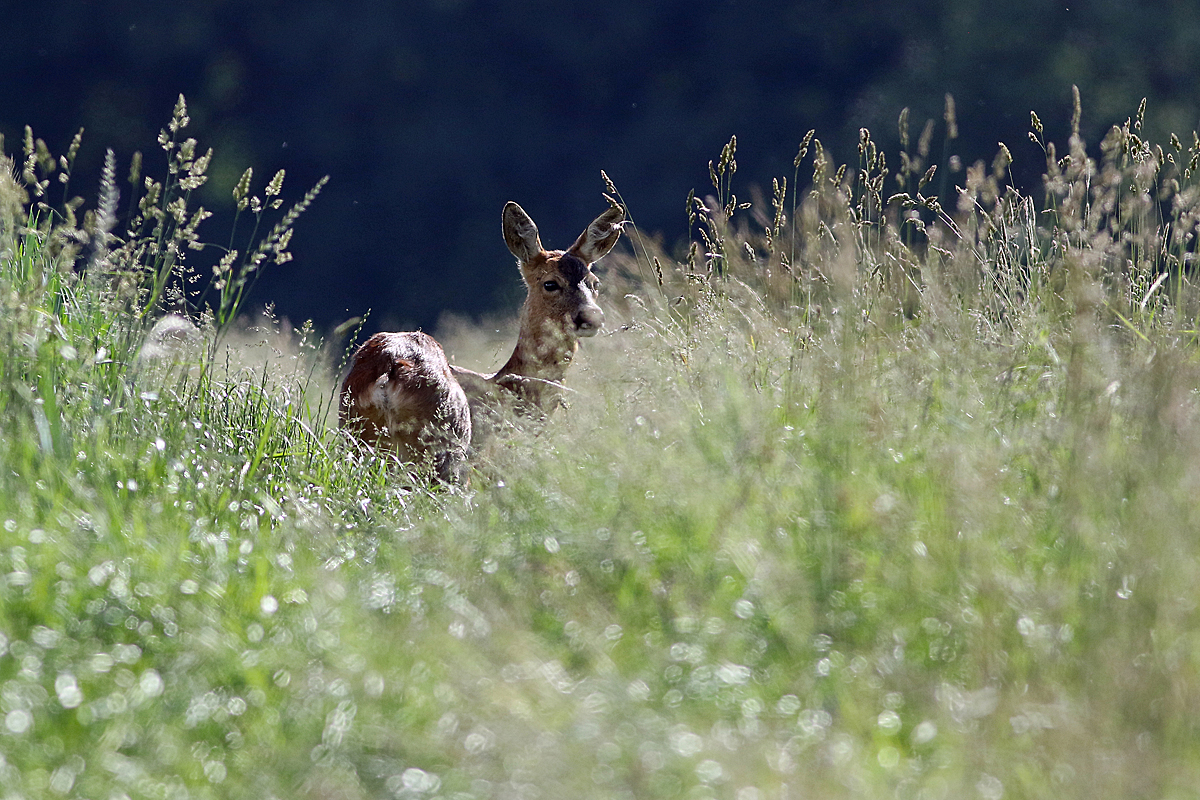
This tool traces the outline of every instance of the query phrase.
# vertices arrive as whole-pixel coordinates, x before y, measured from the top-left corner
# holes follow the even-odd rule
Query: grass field
[[[750,205],[735,197],[736,143],[713,162],[711,191],[688,200],[696,246],[671,254],[627,228],[628,251],[602,261],[608,331],[586,343],[568,380],[570,407],[542,426],[493,440],[479,457],[469,491],[428,491],[396,464],[358,451],[329,426],[337,359],[308,331],[238,328],[242,292],[258,268],[284,261],[293,213],[271,228],[283,176],[257,191],[249,174],[234,197],[267,235],[200,275],[209,311],[197,329],[172,322],[197,236],[187,188],[204,175],[181,105],[164,137],[168,176],[123,218],[112,166],[94,212],[46,200],[65,166],[30,137],[25,159],[0,171],[0,797],[35,798],[930,798],[1191,798],[1200,779],[1200,383],[1194,282],[1200,141],[1153,146],[1139,139],[1140,115],[1114,129],[1092,160],[1076,137],[1058,155],[1033,117],[1033,137],[1047,149],[1046,196],[1026,197],[1006,184],[1007,154],[952,174],[940,202],[923,194],[947,172],[929,173],[930,132],[908,141],[890,169],[865,131],[857,161],[840,170],[810,135],[796,157],[796,174]],[[461,323],[443,330],[445,348],[460,365],[487,369],[506,357],[507,331]]]

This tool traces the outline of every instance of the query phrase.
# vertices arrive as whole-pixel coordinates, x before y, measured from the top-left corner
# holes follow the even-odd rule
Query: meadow
[[[1010,186],[1008,147],[992,163],[957,166],[932,156],[934,136],[953,141],[953,117],[910,134],[901,114],[902,153],[886,158],[864,129],[855,163],[836,165],[810,132],[787,175],[761,195],[736,183],[736,140],[711,163],[712,186],[686,199],[694,241],[675,251],[627,226],[624,248],[600,263],[607,331],[586,342],[567,381],[569,405],[543,425],[516,426],[479,453],[468,489],[442,489],[341,437],[331,413],[346,344],[270,320],[243,324],[245,291],[260,269],[287,269],[289,232],[320,186],[286,206],[283,174],[261,186],[249,170],[232,194],[250,233],[209,261],[191,192],[204,182],[208,156],[189,138],[182,98],[154,154],[123,183],[111,153],[94,204],[67,192],[77,141],[59,158],[31,134],[0,174],[0,798],[134,798],[930,798],[1191,798],[1200,782],[1200,367],[1194,262],[1200,205],[1200,140],[1143,141],[1143,108],[1089,148],[1076,134],[1056,147],[1033,114],[1030,135],[1046,152],[1045,186],[1031,195]],[[494,325],[448,320],[439,334],[453,362],[481,370],[504,361],[515,321]]]

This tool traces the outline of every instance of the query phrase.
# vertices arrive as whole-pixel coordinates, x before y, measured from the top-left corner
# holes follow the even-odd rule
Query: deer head
[[[509,202],[503,210],[503,230],[506,243],[519,262],[522,277],[528,292],[522,315],[522,335],[547,340],[555,339],[553,346],[570,346],[579,338],[597,335],[603,324],[604,314],[596,302],[599,281],[590,269],[591,264],[610,251],[619,238],[624,214],[619,207],[612,207],[595,219],[568,250],[547,251],[543,249],[536,224],[516,202]]]

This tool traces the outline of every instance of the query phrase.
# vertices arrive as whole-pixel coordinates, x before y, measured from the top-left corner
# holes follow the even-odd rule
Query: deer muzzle
[[[581,309],[573,318],[577,336],[584,338],[597,335],[603,326],[604,320],[603,312],[595,303]]]

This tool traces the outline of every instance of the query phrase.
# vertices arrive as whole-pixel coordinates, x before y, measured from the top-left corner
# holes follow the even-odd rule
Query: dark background
[[[254,166],[257,191],[279,167],[288,170],[285,197],[293,201],[326,172],[333,179],[295,231],[293,263],[271,267],[252,298],[297,322],[310,317],[325,328],[373,308],[371,327],[433,327],[443,311],[474,315],[513,306],[521,295],[515,268],[500,236],[500,210],[507,199],[520,202],[539,225],[547,247],[565,247],[604,206],[601,168],[618,184],[639,227],[673,244],[686,236],[685,198],[690,188],[705,194],[708,164],[733,133],[739,138],[737,192],[793,172],[792,161],[804,132],[813,127],[838,162],[855,159],[858,127],[869,127],[896,165],[896,120],[902,107],[911,106],[913,139],[928,117],[940,121],[934,151],[941,153],[943,94],[956,98],[960,137],[950,150],[966,163],[995,155],[998,140],[1013,149],[1016,179],[1036,191],[1044,158],[1027,137],[1030,109],[1036,110],[1061,148],[1069,125],[1072,83],[1083,92],[1083,136],[1093,144],[1148,96],[1151,137],[1175,130],[1188,144],[1200,110],[1200,10],[1195,2],[1074,2],[947,0],[859,3],[614,0],[608,3],[460,0],[299,0],[284,2],[130,0],[125,3],[9,0],[0,5],[0,128],[8,153],[18,155],[25,123],[60,154],[80,126],[86,128],[75,188],[93,187],[107,146],[116,149],[122,176],[135,149],[160,178],[164,170],[155,139],[180,92],[187,96],[192,123],[187,132],[216,151],[202,203],[228,210],[230,189],[245,166]],[[218,242],[225,216],[201,229]]]

